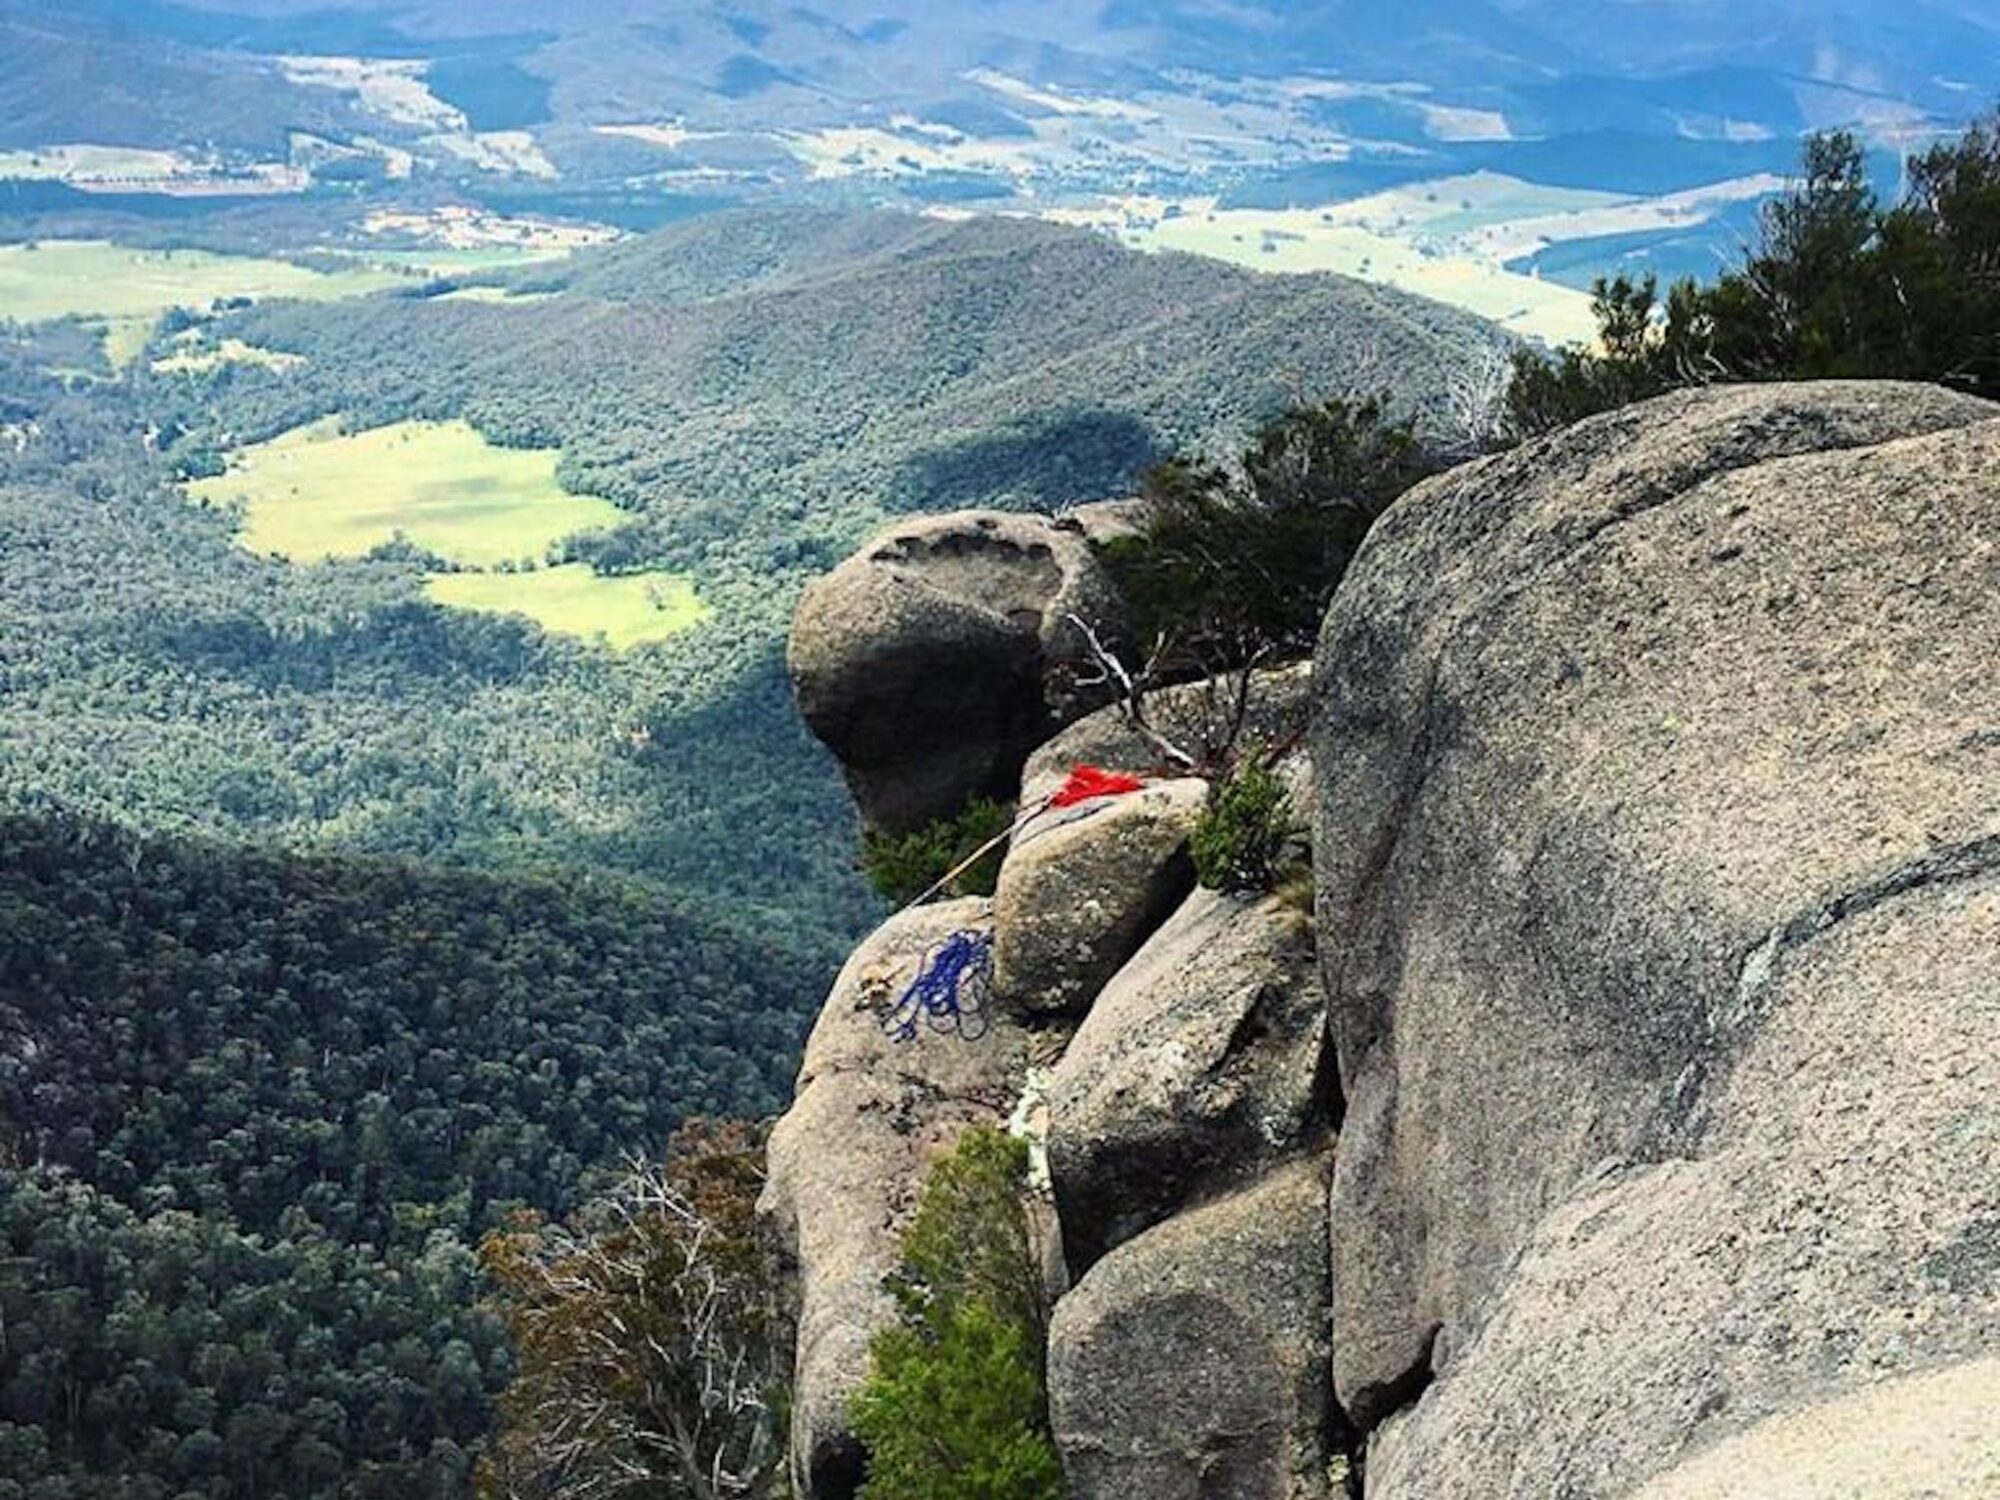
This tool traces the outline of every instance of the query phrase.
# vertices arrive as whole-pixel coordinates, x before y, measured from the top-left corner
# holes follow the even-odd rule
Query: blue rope
[[[990,1028],[989,1008],[993,973],[992,935],[968,928],[952,934],[926,954],[916,976],[895,1005],[881,1019],[882,1030],[899,1044],[915,1039],[924,1023],[940,1033],[955,1032],[965,1041],[978,1041]]]

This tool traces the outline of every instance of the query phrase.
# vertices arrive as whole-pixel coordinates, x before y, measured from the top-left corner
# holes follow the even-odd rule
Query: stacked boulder
[[[864,1457],[846,1425],[846,1404],[866,1373],[868,1340],[895,1315],[882,1287],[927,1168],[968,1124],[1016,1121],[1045,1144],[1054,1204],[1050,1397],[1058,1442],[1074,1494],[1122,1500],[1229,1493],[1251,1500],[1321,1494],[1334,1418],[1327,1372],[1324,1207],[1333,1115],[1321,993],[1306,915],[1278,901],[1197,891],[1188,843],[1209,796],[1205,780],[1172,773],[1116,706],[1080,717],[1089,636],[1116,644],[1119,609],[1078,528],[1028,518],[967,513],[896,527],[808,593],[795,622],[790,655],[803,712],[840,759],[868,823],[895,832],[956,811],[966,797],[1001,793],[1025,810],[992,897],[903,912],[861,946],[836,983],[808,1049],[795,1104],[773,1136],[765,1214],[793,1258],[800,1327],[794,1413],[795,1472],[802,1494],[825,1500],[854,1493]],[[924,1030],[901,1044],[883,1038],[884,1011],[951,931],[992,934],[992,1028],[976,1037]],[[1260,679],[1246,702],[1219,703],[1210,684],[1173,689],[1151,704],[1159,733],[1196,743],[1221,723],[1283,749],[1302,792],[1308,677],[1299,669]],[[1142,789],[1047,807],[1050,795],[1082,763],[1144,775]]]
[[[1020,765],[1030,751],[1093,704],[1084,685],[1094,674],[1088,638],[1075,622],[1087,622],[1114,646],[1122,635],[1123,611],[1115,590],[1093,559],[1085,529],[1032,516],[978,512],[914,518],[881,534],[806,590],[798,606],[787,657],[801,715],[835,755],[865,822],[891,833],[909,833],[979,797],[1011,798]]]

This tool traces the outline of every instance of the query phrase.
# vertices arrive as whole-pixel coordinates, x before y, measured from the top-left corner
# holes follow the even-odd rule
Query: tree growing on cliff
[[[1138,536],[1111,542],[1101,552],[1133,615],[1134,635],[1149,646],[1151,671],[1171,676],[1207,675],[1248,664],[1309,656],[1331,595],[1370,526],[1403,490],[1438,467],[1409,422],[1392,418],[1381,398],[1302,404],[1263,427],[1232,470],[1179,456],[1152,469],[1143,482],[1148,511]]]
[[[753,1210],[762,1179],[762,1140],[744,1125],[684,1127],[663,1166],[635,1164],[613,1189],[567,1225],[528,1221],[487,1238],[480,1253],[517,1351],[519,1373],[501,1399],[502,1427],[478,1470],[478,1489],[484,1500],[769,1500],[783,1491],[787,1343],[776,1300],[776,1278],[756,1231]]]
[[[1675,388],[1730,380],[1893,378],[1934,381],[1986,396],[2000,395],[2000,112],[1907,163],[1908,188],[1900,202],[1885,208],[1868,181],[1866,156],[1854,136],[1837,132],[1808,138],[1796,182],[1763,210],[1757,242],[1740,266],[1706,287],[1684,278],[1662,297],[1656,277],[1599,279],[1593,287],[1599,347],[1518,353],[1507,403],[1510,435],[1527,438]]]
[[[1028,1165],[1027,1146],[997,1130],[976,1127],[932,1170],[904,1241],[901,1264],[889,1283],[900,1319],[873,1340],[868,1380],[855,1399],[851,1420],[870,1453],[863,1500],[1059,1500],[1061,1472],[1048,1431],[1044,1374],[1046,1326],[1041,1277],[1022,1200]]]

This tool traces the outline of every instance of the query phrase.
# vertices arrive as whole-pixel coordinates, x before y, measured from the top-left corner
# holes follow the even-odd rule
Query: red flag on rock
[[[1064,783],[1047,801],[1050,808],[1065,808],[1100,797],[1122,795],[1144,790],[1144,781],[1124,773],[1108,772],[1094,765],[1083,764],[1075,767]]]

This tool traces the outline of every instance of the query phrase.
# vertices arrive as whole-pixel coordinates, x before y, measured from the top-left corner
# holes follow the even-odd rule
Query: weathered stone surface
[[[1311,666],[1304,664],[1252,674],[1237,733],[1237,743],[1285,752],[1278,763],[1292,785],[1294,803],[1302,819],[1310,817],[1311,785],[1307,734],[1311,713]],[[1088,714],[1055,735],[1030,756],[1023,771],[1020,806],[1031,807],[1057,789],[1077,764],[1088,764],[1139,774],[1163,771],[1158,755],[1131,727],[1120,706],[1112,705]],[[1198,756],[1204,740],[1224,738],[1239,718],[1235,687],[1242,679],[1228,677],[1160,689],[1147,696],[1148,720],[1174,744]]]
[[[1072,1272],[1079,1273],[1110,1249],[1195,1200],[1249,1180],[1285,1155],[1322,1141],[1332,1127],[1330,1059],[1309,920],[1277,897],[1234,896],[1198,889],[1106,986],[1050,1077],[1048,1148],[1055,1192]]]
[[[1103,546],[1112,542],[1137,537],[1142,533],[1152,506],[1145,498],[1135,498],[1089,502],[1068,508],[1055,518],[1056,526],[1078,531],[1095,546]]]
[[[1137,793],[1100,799],[1039,817],[1018,835],[1001,870],[994,899],[996,996],[1002,1008],[1026,1017],[1082,1014],[1110,978],[1169,915],[1194,886],[1186,842],[1208,799],[1208,783],[1193,778],[1156,783]]]
[[[900,1045],[885,1036],[879,1020],[914,975],[925,952],[954,930],[986,924],[991,904],[977,898],[916,909],[894,918],[858,949],[841,972],[809,1040],[794,1103],[774,1130],[769,1149],[769,1178],[759,1211],[789,1258],[798,1328],[793,1417],[794,1471],[802,1493],[820,1500],[851,1496],[860,1478],[861,1451],[845,1423],[847,1402],[866,1374],[868,1340],[895,1315],[881,1280],[896,1264],[900,1236],[930,1162],[970,1124],[1002,1124],[1013,1107],[1026,1069],[1027,1038],[1002,1017],[992,1016],[992,1029],[977,1042],[928,1030]]]
[[[1063,723],[1092,706],[1073,687],[1087,648],[1068,616],[1075,613],[1115,640],[1123,608],[1080,531],[1034,517],[981,511],[911,519],[882,533],[853,557],[806,589],[795,616],[789,647],[789,667],[802,715],[839,761],[864,819],[891,832],[909,832],[981,795],[1009,798],[1025,755]]]
[[[1791,1434],[1857,1409],[1891,1411],[1919,1379],[1975,1376],[2000,1343],[2000,897],[2000,674],[2000,409],[1919,386],[1828,384],[1682,393],[1433,480],[1391,509],[1341,588],[1321,642],[1317,687],[1319,943],[1347,1108],[1332,1200],[1336,1386],[1364,1426],[1401,1407],[1370,1443],[1369,1500],[1708,1493],[1685,1476],[1724,1461],[1741,1477],[1773,1471]],[[1889,1494],[1971,1496],[1942,1431],[1933,1444],[1906,1423],[1916,1448]]]
[[[1327,1355],[1325,1162],[1299,1163],[1240,1193],[1161,1224],[1110,1252],[1057,1307],[1050,1331],[1050,1416],[1073,1500],[1327,1500],[1332,1409],[1325,1377]]]

